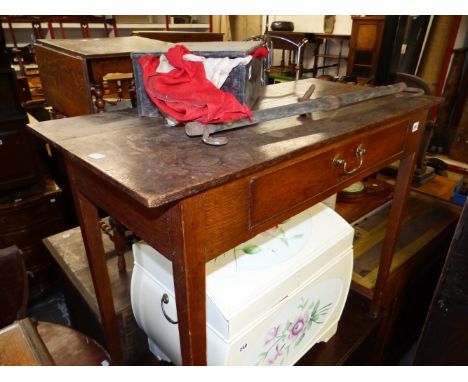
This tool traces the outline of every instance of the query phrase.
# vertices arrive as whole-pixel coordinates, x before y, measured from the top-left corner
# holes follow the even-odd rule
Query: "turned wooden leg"
[[[96,84],[94,87],[95,104],[98,113],[101,113],[105,111],[105,102],[103,98],[104,96],[103,86],[100,84]]]

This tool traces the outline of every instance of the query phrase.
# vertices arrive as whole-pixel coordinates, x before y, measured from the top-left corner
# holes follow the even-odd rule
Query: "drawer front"
[[[302,204],[306,203],[312,198],[329,190],[338,185],[348,183],[353,179],[358,179],[371,170],[385,162],[389,163],[399,157],[404,151],[408,124],[408,120],[380,127],[373,131],[351,138],[343,144],[333,145],[324,151],[306,158],[286,167],[252,178],[250,185],[250,224],[251,228]]]
[[[28,229],[21,230],[4,234],[0,234],[0,248],[6,247],[12,245],[17,245],[25,254],[25,261],[27,269],[47,263],[52,262],[53,260],[50,254],[46,249],[41,240],[65,229],[65,223],[63,219],[49,219],[49,220],[33,226]]]
[[[10,233],[22,230],[26,230],[57,218],[63,218],[63,204],[61,192],[57,192],[46,196],[42,199],[30,204],[25,199],[24,204],[26,205],[22,206],[20,201],[16,206],[12,205],[12,207],[0,212],[0,234]]]

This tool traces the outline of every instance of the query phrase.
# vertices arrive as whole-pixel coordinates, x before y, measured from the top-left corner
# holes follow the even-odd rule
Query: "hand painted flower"
[[[280,349],[278,344],[276,344],[275,351],[272,356],[267,361],[268,364],[271,365],[280,357],[283,355],[282,350],[282,346]]]
[[[296,318],[289,332],[289,337],[288,335],[289,340],[292,340],[298,336],[303,332],[306,330],[308,321],[309,319],[309,312],[307,311],[305,312],[304,312]]]
[[[267,333],[264,346],[269,344],[272,340],[276,338],[280,330],[281,324],[279,325],[274,327]]]

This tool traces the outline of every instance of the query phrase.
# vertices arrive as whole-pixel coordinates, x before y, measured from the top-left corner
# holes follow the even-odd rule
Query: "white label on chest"
[[[412,129],[412,133],[416,132],[418,130],[419,126],[419,121],[418,121],[414,123],[413,124]]]

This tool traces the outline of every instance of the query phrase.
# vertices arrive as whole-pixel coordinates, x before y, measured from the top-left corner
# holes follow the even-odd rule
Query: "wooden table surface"
[[[314,113],[313,119],[294,117],[259,124],[253,127],[222,133],[229,138],[229,144],[222,147],[207,146],[198,138],[188,138],[183,127],[167,128],[161,118],[138,117],[135,110],[98,114],[43,122],[31,126],[33,130],[47,141],[65,151],[80,161],[92,171],[118,186],[123,191],[142,204],[152,208],[225,183],[240,177],[268,167],[281,161],[324,146],[392,119],[404,116],[416,109],[424,109],[433,104],[434,98],[425,96],[408,98],[389,96],[346,107],[332,112]],[[311,79],[300,81],[294,88],[289,82],[270,86],[262,101],[258,104],[258,109],[296,102],[312,83],[317,85],[313,98],[329,95],[361,90],[361,87]]]
[[[226,133],[230,143],[221,147],[206,146],[199,138],[187,138],[183,128],[166,128],[159,119],[138,117],[135,111],[109,113],[50,121],[31,126],[32,131],[62,151],[65,158],[108,343],[114,363],[123,362],[109,278],[98,220],[98,207],[102,208],[172,261],[183,364],[206,364],[205,262],[303,210],[398,159],[401,163],[389,219],[390,223],[384,240],[376,286],[373,295],[373,313],[377,312],[388,275],[404,207],[408,196],[411,176],[428,109],[439,102],[437,98],[387,96],[326,113],[314,113],[313,120],[296,117],[261,123],[256,126]],[[311,79],[268,86],[260,108],[296,102],[311,84],[318,86],[313,97],[362,90],[358,87]],[[344,169],[333,165],[336,156],[345,158],[353,172],[346,174]],[[364,147],[366,152],[360,164],[358,158],[358,147]]]
[[[36,41],[36,45],[47,47],[69,54],[78,56],[89,59],[91,58],[108,57],[116,56],[120,57],[125,56],[129,56],[131,52],[142,51],[155,51],[166,50],[174,44],[166,42],[136,36],[128,37],[104,38],[68,39],[40,39]]]

